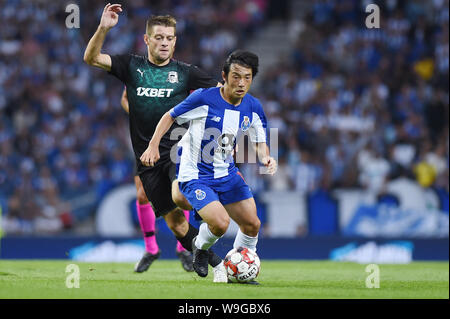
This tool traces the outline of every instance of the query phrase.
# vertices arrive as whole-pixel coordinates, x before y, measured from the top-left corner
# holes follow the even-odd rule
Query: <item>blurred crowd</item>
[[[290,28],[300,30],[290,55],[263,75],[261,94],[270,126],[279,130],[279,155],[280,169],[277,175],[266,179],[265,185],[258,184],[256,178],[253,187],[261,189],[284,190],[294,189],[306,193],[319,189],[331,190],[341,187],[363,188],[376,194],[382,194],[388,181],[401,177],[417,181],[423,188],[434,187],[448,191],[449,183],[449,82],[449,2],[444,0],[426,1],[341,1],[319,0],[313,2],[302,23],[291,20]],[[378,3],[380,8],[380,29],[368,29],[365,24],[367,14],[364,9],[368,3]],[[247,166],[247,175],[256,169]]]
[[[362,187],[379,193],[390,179],[402,176],[417,180],[423,187],[440,187],[448,190],[449,144],[448,130],[449,84],[448,0],[418,1],[388,1],[381,3],[380,29],[369,29],[364,25],[366,1],[346,0],[319,0],[308,2],[303,20],[286,15],[285,24],[299,31],[288,57],[280,57],[280,62],[261,74],[261,87],[254,94],[263,102],[270,127],[279,129],[279,170],[276,176],[262,179],[255,165],[240,165],[253,191],[272,190],[295,190],[307,193],[320,188],[328,190],[340,187]],[[98,0],[80,1],[81,29],[67,29],[64,21],[68,15],[62,2],[5,0],[2,4],[0,38],[0,205],[7,217],[7,232],[12,233],[55,233],[69,229],[90,215],[101,197],[115,186],[133,182],[134,158],[131,147],[126,113],[120,108],[121,82],[106,73],[87,66],[82,59],[87,42],[96,29],[105,3]],[[269,0],[237,0],[227,1],[193,0],[150,1],[138,0],[126,3],[118,24],[107,36],[104,51],[114,55],[127,52],[147,53],[143,38],[146,19],[152,14],[173,14],[178,20],[175,58],[198,65],[219,80],[222,62],[232,50],[243,47],[267,22]]]
[[[80,29],[67,29],[65,22],[69,12],[65,13],[65,3],[58,1],[34,1],[4,0],[1,6],[0,55],[0,208],[3,212],[3,226],[8,233],[55,233],[72,228],[76,223],[93,214],[96,206],[103,195],[115,186],[133,182],[134,161],[129,134],[128,118],[119,105],[123,86],[117,79],[100,70],[93,69],[83,62],[83,54],[88,41],[98,27],[105,0],[75,1],[80,7]],[[268,0],[222,1],[187,0],[153,1],[134,0],[124,3],[118,25],[109,32],[103,49],[110,54],[134,53],[145,55],[147,51],[143,38],[148,17],[153,14],[171,14],[177,18],[177,46],[175,58],[198,65],[218,79],[224,58],[233,49],[240,45],[243,38],[254,33],[264,21]]]

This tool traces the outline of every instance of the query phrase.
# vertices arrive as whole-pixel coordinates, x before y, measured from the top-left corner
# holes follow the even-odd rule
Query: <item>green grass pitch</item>
[[[259,279],[261,286],[235,284],[213,283],[212,268],[207,278],[200,278],[194,273],[188,273],[183,270],[178,260],[157,260],[146,273],[138,274],[133,272],[133,263],[85,263],[66,260],[0,260],[0,299],[33,298],[44,299],[48,298],[65,299],[91,298],[134,299],[146,298],[155,299],[330,299],[373,299],[401,299],[418,298],[449,299],[449,262],[415,262],[404,265],[379,265],[379,278],[380,288],[366,288],[366,278],[370,275],[366,271],[366,265],[353,263],[343,263],[327,261],[281,261],[263,260]],[[66,267],[69,263],[79,265],[80,274],[79,288],[66,288],[66,278],[73,273],[66,273]]]

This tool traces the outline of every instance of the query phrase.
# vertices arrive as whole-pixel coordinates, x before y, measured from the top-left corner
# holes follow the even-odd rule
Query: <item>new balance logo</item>
[[[215,116],[210,120],[217,122],[220,122],[221,121],[221,117]]]
[[[137,90],[137,96],[157,97],[170,97],[173,90],[174,89],[166,89],[148,88],[138,87]]]
[[[141,71],[138,67],[137,72],[139,72],[141,76],[142,78],[143,76],[144,71]]]

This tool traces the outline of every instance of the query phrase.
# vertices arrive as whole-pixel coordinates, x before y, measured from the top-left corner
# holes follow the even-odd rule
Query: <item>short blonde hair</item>
[[[152,27],[156,25],[158,25],[168,27],[174,27],[175,30],[174,35],[176,32],[176,20],[173,16],[169,15],[161,16],[156,16],[152,15],[147,21],[146,26],[146,33],[151,36]]]

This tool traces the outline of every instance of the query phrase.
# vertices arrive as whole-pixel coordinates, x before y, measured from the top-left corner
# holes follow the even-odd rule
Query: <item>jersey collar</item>
[[[175,60],[172,58],[171,57],[169,63],[163,66],[160,66],[153,63],[149,60],[148,55],[145,55],[146,60],[149,65],[155,68],[162,68],[167,67],[172,64]]]

